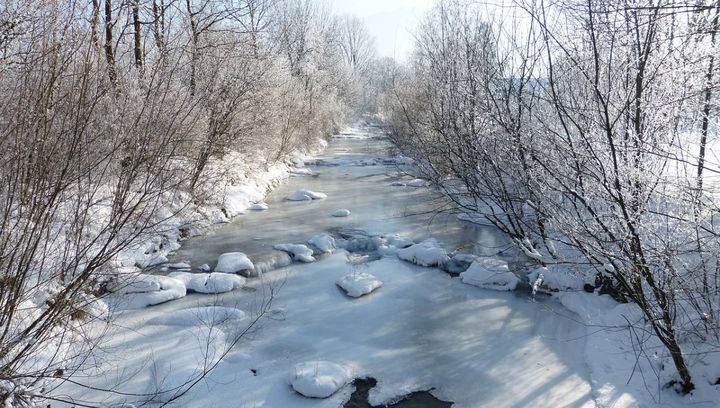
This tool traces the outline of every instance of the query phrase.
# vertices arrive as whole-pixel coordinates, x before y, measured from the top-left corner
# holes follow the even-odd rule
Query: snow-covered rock
[[[171,263],[167,265],[168,268],[173,269],[190,269],[191,267],[189,261],[182,261],[184,262]]]
[[[308,201],[327,198],[327,194],[316,192],[310,190],[304,189],[300,189],[289,195],[287,199],[291,201]]]
[[[327,398],[344,386],[350,379],[350,373],[348,369],[338,364],[325,361],[311,361],[295,365],[290,381],[294,390],[304,396],[314,398]]]
[[[336,243],[334,238],[328,234],[320,234],[312,237],[308,242],[310,246],[318,250],[319,253],[329,254],[333,253],[336,248]]]
[[[194,327],[199,325],[222,324],[242,320],[246,317],[245,313],[238,309],[228,307],[216,306],[207,306],[188,309],[176,310],[151,319],[146,323],[155,325]]]
[[[467,270],[474,261],[476,260],[477,256],[470,254],[462,254],[455,254],[452,258],[442,265],[442,269],[450,273],[461,273]]]
[[[310,248],[305,245],[299,244],[276,244],[273,248],[277,250],[283,251],[291,255],[293,260],[305,262],[313,262],[316,260],[313,256],[313,252]]]
[[[269,208],[268,204],[264,202],[259,202],[251,205],[248,209],[251,210],[259,211],[268,210]]]
[[[197,268],[201,271],[206,272],[210,272],[212,269],[208,264],[204,264]]]
[[[347,209],[339,209],[335,211],[332,214],[333,217],[347,217],[352,213]]]
[[[421,179],[417,178],[419,179],[413,179],[405,184],[409,187],[426,187],[430,184],[427,180]]]
[[[390,235],[386,237],[387,244],[395,247],[398,249],[403,249],[411,246],[415,243],[411,240],[397,235]]]
[[[394,181],[389,185],[397,187],[406,186],[406,183],[401,181]]]
[[[517,276],[510,271],[506,262],[495,258],[476,259],[466,271],[459,275],[464,283],[484,288],[502,291],[512,291],[517,287],[519,280]]]
[[[240,289],[245,283],[245,278],[234,274],[214,272],[209,274],[204,273],[174,272],[168,275],[183,282],[188,290],[200,293],[210,293],[215,294],[228,292],[236,289]]]
[[[249,276],[253,276],[254,266],[248,257],[243,252],[231,252],[220,255],[217,265],[215,268],[215,272],[238,273],[245,272]]]
[[[438,266],[444,264],[449,258],[445,250],[439,246],[435,240],[430,239],[400,250],[397,252],[397,256],[402,260],[423,266]]]
[[[373,275],[365,272],[356,272],[344,276],[335,283],[346,292],[348,296],[355,297],[359,297],[370,293],[382,286],[382,282]]]

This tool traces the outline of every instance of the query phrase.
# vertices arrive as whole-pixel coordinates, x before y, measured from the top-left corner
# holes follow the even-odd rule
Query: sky
[[[393,57],[401,61],[406,60],[413,47],[413,33],[418,23],[426,11],[430,10],[434,0],[330,0],[329,2],[333,10],[338,14],[354,14],[363,20],[371,34],[375,37],[376,45],[379,55],[385,57]]]

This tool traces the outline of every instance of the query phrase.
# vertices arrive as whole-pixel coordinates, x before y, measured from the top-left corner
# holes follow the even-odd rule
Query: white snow
[[[403,249],[397,251],[397,256],[401,259],[422,266],[438,266],[445,262],[449,259],[445,250],[438,245],[437,241],[430,239]]]
[[[268,204],[264,202],[258,202],[253,204],[247,209],[252,210],[259,211],[268,210],[269,208]]]
[[[316,192],[306,189],[300,189],[289,195],[287,199],[291,201],[310,201],[320,199],[326,199],[327,195],[323,193]]]
[[[327,398],[336,392],[350,380],[350,373],[348,369],[338,364],[326,361],[311,361],[298,364],[294,367],[290,382],[294,390],[307,397],[318,398]]]
[[[349,297],[359,297],[370,293],[382,286],[382,282],[373,275],[363,272],[356,272],[344,276],[335,283],[344,290]]]
[[[305,245],[299,244],[278,244],[273,247],[274,249],[286,252],[292,256],[293,260],[300,261],[308,263],[316,260],[313,256],[313,251]]]
[[[254,270],[254,265],[244,253],[240,252],[231,252],[220,255],[215,271],[217,272],[236,273],[247,270]]]
[[[495,258],[482,258],[474,261],[466,271],[460,274],[463,283],[489,289],[504,291],[510,291],[515,290],[519,282],[518,277],[510,271],[506,262]]]
[[[333,253],[336,248],[336,243],[334,238],[328,234],[324,233],[325,234],[314,235],[309,241],[308,239],[308,244],[314,248],[318,249],[322,253],[329,254]]]
[[[347,217],[352,213],[347,209],[339,209],[335,211],[332,214],[333,217]]]
[[[529,282],[536,282],[539,278],[538,287],[545,287],[551,290],[559,291],[576,290],[582,290],[585,283],[584,278],[575,275],[571,269],[559,266],[560,265],[551,265],[547,267],[537,267],[531,270],[528,276]]]
[[[174,310],[151,319],[147,323],[153,325],[175,326],[192,327],[200,325],[212,325],[225,324],[238,321],[245,319],[246,315],[243,311],[234,308],[218,306],[205,306],[187,309]]]
[[[138,266],[142,268],[145,268],[162,264],[168,262],[168,258],[162,254],[152,254],[148,256],[142,261],[137,263],[137,267]]]
[[[215,272],[211,273],[174,272],[169,274],[169,277],[174,278],[184,283],[188,290],[200,293],[210,293],[215,294],[229,292],[233,290],[242,288],[246,281],[243,277],[235,274]]]
[[[419,179],[413,179],[405,184],[409,187],[426,187],[430,184],[427,180],[421,179],[417,178]]]

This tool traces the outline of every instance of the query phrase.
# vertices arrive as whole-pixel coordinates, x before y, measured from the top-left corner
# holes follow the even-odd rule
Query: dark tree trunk
[[[104,44],[106,60],[108,65],[108,76],[113,86],[117,86],[117,73],[113,48],[113,33],[112,10],[112,0],[105,0],[105,46]]]
[[[141,24],[139,14],[140,4],[140,0],[136,0],[132,6],[132,13],[134,32],[134,49],[135,65],[138,70],[142,70],[143,64],[143,57],[141,41]]]

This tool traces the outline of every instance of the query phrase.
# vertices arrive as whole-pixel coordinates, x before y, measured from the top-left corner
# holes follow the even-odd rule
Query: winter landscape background
[[[5,407],[651,407],[720,406],[720,169],[717,104],[720,0],[500,0],[371,1],[269,0],[0,0],[0,399]]]

